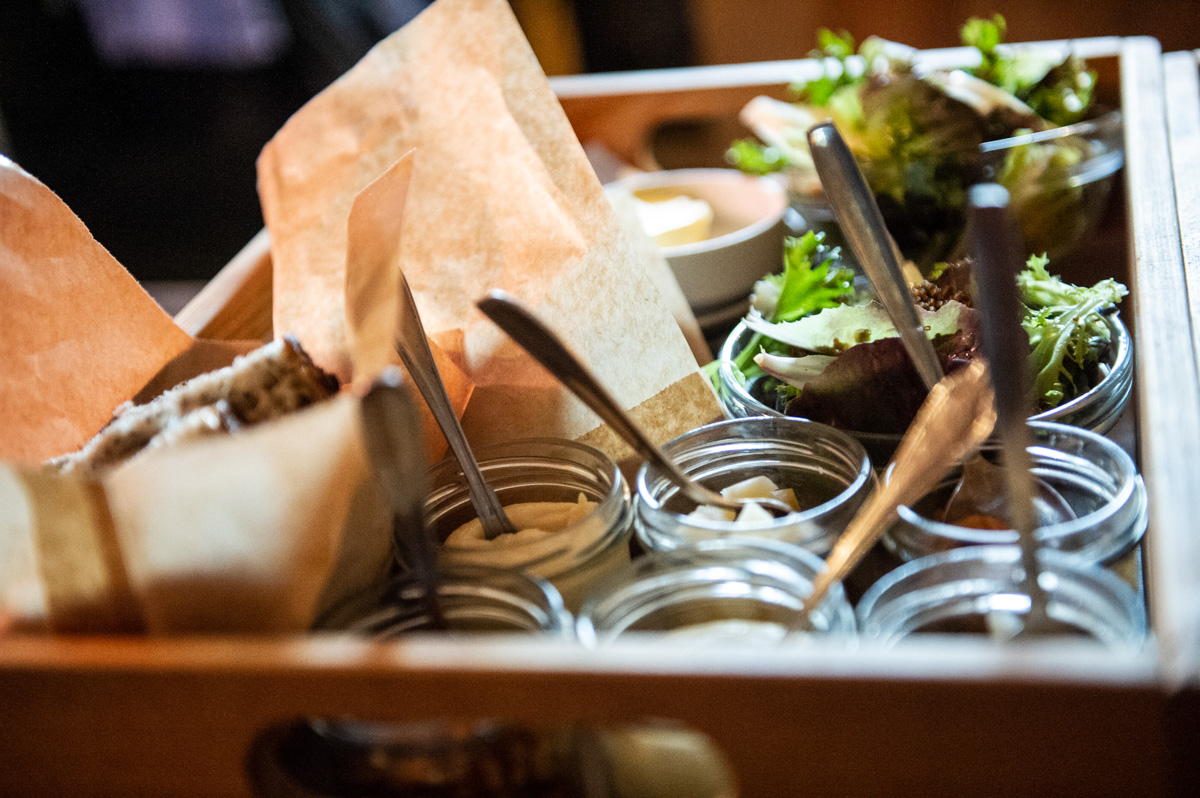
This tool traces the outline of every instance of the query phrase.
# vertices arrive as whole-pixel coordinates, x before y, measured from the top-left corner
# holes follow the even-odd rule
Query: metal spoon
[[[516,530],[495,493],[485,480],[450,401],[433,357],[412,293],[405,277],[400,274],[401,298],[395,345],[396,350],[446,438],[450,449],[457,461],[466,481],[471,501],[480,521],[486,538],[490,540],[501,534],[512,533]]]
[[[948,471],[982,444],[991,432],[995,419],[986,365],[977,361],[940,381],[930,392],[901,441],[892,462],[890,479],[877,485],[836,543],[826,560],[826,568],[815,576],[812,591],[790,625],[789,632],[809,628],[811,612],[819,605],[833,584],[844,579],[882,535],[894,518],[899,505],[912,503],[935,488]]]
[[[928,337],[900,265],[900,255],[888,232],[873,194],[846,143],[833,123],[828,121],[813,126],[807,133],[813,160],[825,193],[839,226],[872,285],[881,303],[887,311],[918,374],[929,390],[941,380],[943,373],[938,357]]]
[[[395,367],[384,370],[360,402],[367,451],[375,477],[389,501],[393,517],[393,537],[397,552],[421,585],[432,629],[444,629],[446,624],[439,600],[436,574],[437,544],[426,523],[424,512],[426,483],[420,419],[413,399],[404,386],[401,371]]]
[[[785,503],[775,499],[729,499],[692,480],[652,441],[590,371],[567,348],[563,342],[515,299],[503,291],[494,290],[477,303],[480,310],[502,329],[599,416],[642,457],[661,469],[680,489],[683,494],[699,505],[709,505],[738,512],[748,503],[757,504],[780,518],[795,511]]]
[[[1020,308],[1016,277],[1022,263],[1019,234],[1008,212],[1009,193],[999,184],[980,184],[969,189],[968,230],[970,249],[975,262],[975,277],[979,287],[977,304],[982,313],[982,341],[985,355],[992,368],[1010,522],[1019,535],[1024,589],[1031,599],[1030,612],[1024,617],[1022,634],[1036,633],[1045,628],[1047,599],[1038,579],[1034,477],[1031,472],[1032,462],[1028,449],[1033,439],[1028,425],[1027,358],[1029,339],[1020,324]]]

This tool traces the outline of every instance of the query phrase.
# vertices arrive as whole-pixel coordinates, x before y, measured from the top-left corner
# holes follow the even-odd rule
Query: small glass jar
[[[552,439],[520,439],[480,448],[476,452],[484,476],[504,506],[532,502],[576,503],[581,495],[595,505],[587,514],[553,534],[529,542],[509,542],[502,537],[470,546],[441,546],[438,561],[445,566],[479,565],[520,569],[547,580],[559,591],[568,610],[575,611],[592,584],[629,563],[629,542],[632,532],[632,513],[629,488],[616,464],[597,449],[571,441]],[[429,473],[431,490],[424,509],[437,540],[444,541],[455,529],[477,518],[457,462],[450,458],[433,467]]]
[[[1030,599],[1023,591],[1020,547],[1014,546],[978,546],[951,550],[912,561],[888,573],[868,589],[856,608],[862,636],[891,644],[913,633],[976,633],[1005,641],[1020,629],[1020,617],[1029,611]],[[1047,618],[1052,632],[1087,637],[1113,648],[1137,647],[1147,634],[1144,603],[1131,587],[1110,571],[1065,552],[1042,548],[1039,552],[1039,584],[1047,595]]]
[[[1113,441],[1087,430],[1060,424],[1042,422],[1029,424],[1035,440],[1029,448],[1033,475],[1063,498],[1078,517],[1038,528],[1035,536],[1041,546],[1071,552],[1090,562],[1106,564],[1122,556],[1140,540],[1148,525],[1147,491],[1131,457]],[[944,509],[962,474],[959,468],[935,489],[913,505],[898,507],[898,517],[882,539],[886,547],[901,559],[909,560],[962,546],[1016,544],[1019,538],[1014,530],[976,529],[933,520],[934,516]],[[891,473],[886,470],[882,478],[886,481]]]
[[[663,448],[686,474],[716,492],[750,477],[765,476],[780,488],[793,488],[802,511],[780,518],[748,525],[716,519],[688,517],[694,506],[658,467],[644,464],[637,475],[637,493],[634,503],[636,532],[641,543],[650,550],[670,550],[702,540],[734,536],[772,539],[799,545],[817,554],[827,553],[875,484],[871,463],[862,445],[844,433],[826,425],[795,418],[757,417],[729,420],[706,425],[667,442]]]
[[[289,727],[273,762],[259,763],[272,771],[266,783],[284,790],[285,795],[334,795],[385,794],[508,795],[512,789],[542,785],[543,776],[535,768],[541,744],[532,731],[515,726],[484,723],[433,721],[399,723],[344,717],[303,719]],[[550,583],[518,570],[477,566],[439,567],[437,590],[446,632],[461,634],[515,633],[541,635],[574,644],[574,623],[557,590]],[[423,587],[410,573],[396,576],[387,586],[380,608],[349,626],[347,630],[381,642],[435,629]]]
[[[437,590],[440,607],[448,631],[457,633],[496,632],[536,633],[566,640],[574,640],[574,617],[566,610],[559,592],[547,581],[517,570],[477,566],[439,567]],[[422,585],[409,575],[401,575],[389,586],[383,606],[352,626],[351,630],[383,641],[414,632],[432,630],[433,624]]]
[[[690,547],[648,554],[633,562],[630,567],[600,585],[588,596],[577,618],[577,635],[585,645],[598,646],[628,633],[665,632],[675,641],[689,645],[721,643],[771,645],[782,641],[787,628],[811,592],[814,575],[825,566],[819,557],[801,548],[776,541],[728,538],[702,541]],[[821,604],[810,615],[811,632],[841,638],[855,637],[855,617],[840,584],[834,584]]]
[[[1031,416],[1029,421],[1052,421],[1104,433],[1114,426],[1128,403],[1133,386],[1133,350],[1129,332],[1115,314],[1105,317],[1112,337],[1105,360],[1099,365],[1103,378],[1090,390],[1056,407]],[[719,349],[716,390],[726,415],[731,418],[765,415],[784,416],[782,408],[769,406],[754,393],[754,385],[743,385],[733,369],[733,360],[751,341],[755,333],[741,321]],[[847,430],[846,432],[861,442],[878,468],[884,466],[894,453],[902,434],[872,433]]]

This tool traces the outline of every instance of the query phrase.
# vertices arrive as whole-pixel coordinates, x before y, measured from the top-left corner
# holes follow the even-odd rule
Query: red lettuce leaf
[[[852,431],[874,433],[904,433],[928,393],[899,339],[893,337],[856,345],[844,351],[816,378],[806,384],[801,394],[788,405],[787,413]],[[960,320],[960,328],[955,334],[940,336],[932,341],[944,371],[949,374],[980,356],[978,336],[978,312],[967,308]]]

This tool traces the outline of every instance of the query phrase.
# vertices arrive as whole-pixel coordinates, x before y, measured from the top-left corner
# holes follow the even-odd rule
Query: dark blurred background
[[[428,0],[4,0],[0,14],[0,150],[56,191],[115,257],[141,280],[204,280],[215,274],[262,225],[255,185],[255,160],[262,146],[298,107],[357,61],[371,46],[424,8]],[[842,0],[512,0],[512,6],[548,74],[563,74],[799,58],[814,46],[817,27],[844,28],[860,39],[872,33],[923,48],[957,45],[959,25],[969,17],[1004,13],[1011,41],[1106,35],[1152,35],[1169,51],[1200,47],[1194,0],[957,2],[922,0],[847,3]]]

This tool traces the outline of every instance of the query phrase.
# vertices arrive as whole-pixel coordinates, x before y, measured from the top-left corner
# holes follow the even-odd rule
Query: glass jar
[[[1041,546],[1075,553],[1091,563],[1109,563],[1123,555],[1140,540],[1148,525],[1147,491],[1131,457],[1113,441],[1086,430],[1059,424],[1042,422],[1029,424],[1035,441],[1028,449],[1035,477],[1059,494],[1076,514],[1077,518],[1039,527],[1035,536]],[[1019,538],[1014,530],[975,529],[937,521],[932,518],[945,507],[962,474],[960,468],[914,505],[898,507],[898,517],[883,538],[885,546],[904,561],[961,546],[1017,544]],[[884,471],[883,480],[887,481],[890,471]]]
[[[821,558],[799,547],[775,541],[729,538],[701,541],[689,547],[646,554],[621,573],[598,585],[586,600],[577,618],[577,635],[585,645],[597,646],[629,633],[659,632],[682,644],[778,644],[812,588],[813,576],[825,566]],[[855,617],[840,584],[834,584],[810,617],[811,632],[842,638],[855,637]]]
[[[580,496],[595,504],[586,515],[552,534],[533,540],[505,540],[508,536],[464,546],[442,545],[438,561],[447,567],[479,565],[521,569],[549,581],[559,591],[568,610],[576,610],[591,585],[630,562],[629,540],[633,530],[629,487],[615,463],[597,449],[571,441],[552,439],[521,439],[480,448],[476,452],[484,476],[504,506],[533,502],[576,503]],[[433,467],[429,473],[431,491],[425,505],[426,515],[437,539],[443,542],[454,530],[476,518],[458,463],[450,458]]]
[[[1084,428],[1100,433],[1106,432],[1115,425],[1128,403],[1133,387],[1133,350],[1129,332],[1115,314],[1105,317],[1112,337],[1112,342],[1100,367],[1103,377],[1093,388],[1068,402],[1030,417],[1030,421],[1051,421]],[[756,334],[741,321],[719,349],[716,390],[726,416],[735,418],[764,415],[782,417],[782,410],[764,403],[754,392],[754,384],[744,385],[737,376],[732,365],[735,358]],[[849,434],[861,442],[878,468],[884,466],[894,453],[902,434],[869,433],[846,430]]]
[[[1053,261],[1069,254],[1094,231],[1108,205],[1108,199],[1124,161],[1122,113],[1118,110],[1095,109],[1096,116],[1073,124],[982,142],[979,149],[981,178],[1003,184],[1011,193],[1010,206],[1028,253],[1046,253]],[[887,225],[904,256],[926,272],[933,265],[965,251],[965,207],[946,207],[934,217],[919,212],[910,216],[910,208],[886,195],[877,196]],[[854,261],[811,163],[785,168],[790,207],[802,217],[797,230],[824,232],[829,245],[843,245],[843,260]]]
[[[439,604],[449,632],[504,632],[537,633],[567,640],[574,640],[573,616],[566,610],[559,592],[547,581],[517,570],[476,566],[440,567],[437,585]],[[402,575],[390,584],[385,601],[377,611],[353,625],[350,630],[382,640],[395,638],[411,632],[431,630],[432,626],[423,587],[409,575]]]
[[[391,722],[345,717],[305,719],[288,726],[277,750],[258,766],[268,788],[261,793],[291,795],[512,795],[520,787],[522,795],[556,794],[537,764],[545,757],[538,751],[546,746],[531,730],[506,724],[445,721]],[[507,633],[536,634],[575,643],[573,619],[557,590],[548,582],[518,570],[477,566],[439,567],[437,590],[446,631],[454,633]],[[351,625],[347,631],[383,641],[434,629],[423,588],[410,574],[400,574],[388,584],[380,609]]]
[[[1016,546],[976,546],[956,549],[914,560],[886,574],[866,591],[856,609],[862,636],[889,644],[914,633],[977,633],[1004,641],[1020,629],[1019,618],[1030,609],[1029,597],[1023,592],[1020,548]],[[1114,648],[1139,646],[1146,634],[1145,605],[1131,587],[1110,571],[1065,552],[1042,548],[1039,552],[1039,583],[1047,595],[1047,621],[1058,633],[1088,637]]]
[[[826,554],[875,484],[871,463],[862,445],[846,434],[829,426],[796,418],[760,417],[729,420],[706,425],[667,442],[663,449],[688,476],[717,491],[751,477],[765,476],[780,488],[793,488],[802,511],[748,526],[718,519],[688,517],[694,506],[662,471],[649,463],[642,466],[636,478],[637,492],[634,502],[636,532],[641,543],[650,550],[670,550],[702,540],[734,536],[774,539],[801,546],[817,554]]]

